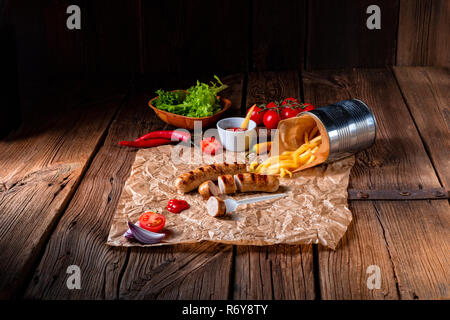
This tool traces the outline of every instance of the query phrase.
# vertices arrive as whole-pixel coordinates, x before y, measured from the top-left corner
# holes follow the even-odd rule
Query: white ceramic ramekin
[[[251,144],[252,140],[256,138],[256,123],[250,119],[247,131],[231,131],[225,129],[240,127],[244,119],[243,117],[232,117],[223,119],[217,122],[217,127],[222,145],[229,151],[238,152],[242,152],[247,150]]]

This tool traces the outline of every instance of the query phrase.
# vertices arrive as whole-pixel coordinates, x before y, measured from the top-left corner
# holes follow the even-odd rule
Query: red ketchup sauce
[[[189,208],[191,206],[184,200],[172,199],[168,201],[167,210],[173,213],[179,213]]]
[[[248,129],[237,128],[239,127],[235,127],[231,128],[227,128],[226,130],[236,132],[246,131]]]

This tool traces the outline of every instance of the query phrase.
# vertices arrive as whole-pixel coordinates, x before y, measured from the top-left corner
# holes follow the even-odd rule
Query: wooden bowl
[[[218,96],[219,101],[222,106],[221,110],[211,116],[198,118],[184,116],[172,113],[156,108],[152,103],[158,96],[149,101],[149,105],[155,112],[160,119],[165,122],[173,126],[180,128],[184,128],[190,130],[194,130],[194,121],[202,121],[202,128],[210,127],[216,123],[231,106],[231,100]]]

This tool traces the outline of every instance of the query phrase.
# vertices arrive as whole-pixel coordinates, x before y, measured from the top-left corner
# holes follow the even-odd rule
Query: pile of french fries
[[[322,142],[322,138],[317,127],[315,127],[309,132],[305,132],[304,137],[304,144],[294,151],[284,151],[281,155],[273,156],[269,158],[260,164],[257,162],[252,162],[250,165],[250,172],[272,175],[279,175],[283,177],[287,176],[292,177],[292,171],[293,171],[302,166],[309,164],[315,160],[316,156],[315,154],[319,148]]]

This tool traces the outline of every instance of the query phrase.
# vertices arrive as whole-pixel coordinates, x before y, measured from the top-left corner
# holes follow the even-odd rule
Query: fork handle
[[[240,205],[253,203],[267,200],[279,198],[283,197],[287,195],[286,193],[282,193],[280,194],[271,195],[256,197],[250,198],[237,201],[237,204]]]

